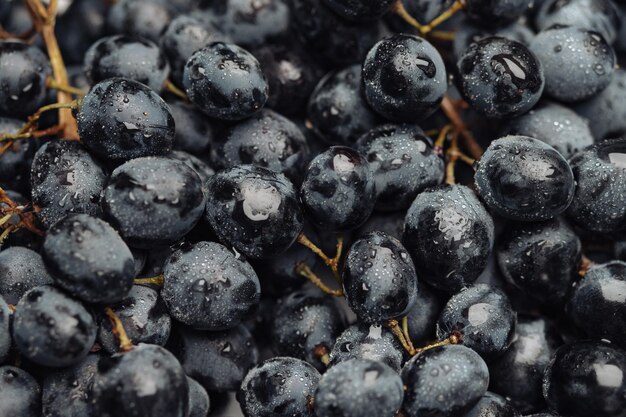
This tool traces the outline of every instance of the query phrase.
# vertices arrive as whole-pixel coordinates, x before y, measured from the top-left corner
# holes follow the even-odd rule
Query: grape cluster
[[[0,417],[626,417],[626,70],[626,0],[0,0]]]

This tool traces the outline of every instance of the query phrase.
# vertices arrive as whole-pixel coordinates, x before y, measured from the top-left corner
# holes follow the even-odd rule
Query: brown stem
[[[189,101],[187,96],[185,92],[180,89],[174,84],[169,80],[166,80],[164,86],[165,91],[167,91],[175,95],[185,101]]]
[[[584,255],[582,255],[581,259],[581,263],[580,267],[579,272],[578,272],[581,277],[585,277],[590,268],[593,266],[593,262],[589,258]]]
[[[313,351],[314,356],[320,360],[320,362],[326,366],[330,365],[330,358],[329,353],[330,353],[328,349],[325,345],[321,344],[317,345],[316,345]]]
[[[423,35],[425,26],[419,23],[406,9],[402,1],[403,0],[398,0],[393,7],[393,11],[400,17],[408,24],[418,30]]]
[[[387,324],[390,329],[410,356],[415,356],[415,349],[410,339],[411,338],[406,337],[397,320],[389,320]]]
[[[453,186],[456,182],[455,177],[455,171],[456,163],[459,158],[458,141],[459,132],[455,131],[452,139],[450,147],[446,153],[447,157],[446,170],[446,183]]]
[[[444,113],[460,133],[463,139],[465,147],[472,157],[476,159],[480,158],[484,152],[482,148],[478,143],[463,121],[452,101],[449,97],[445,96],[442,101],[441,106]]]
[[[134,284],[138,285],[141,284],[149,284],[153,285],[162,286],[164,285],[164,276],[165,275],[161,274],[153,277],[137,278],[134,279]]]
[[[67,103],[55,103],[44,106],[38,109],[35,113],[28,117],[27,121],[16,134],[4,134],[0,133],[0,142],[9,141],[14,141],[20,139],[24,139],[32,137],[37,133],[36,128],[38,122],[43,114],[44,113],[51,110],[62,109],[76,109],[79,101],[75,100]],[[40,135],[44,136],[51,131],[56,131],[61,128],[62,124],[57,127],[53,127],[45,131],[39,131]]]
[[[343,247],[343,237],[339,236],[337,238],[336,252],[335,257],[331,258],[329,257],[303,233],[300,233],[297,239],[297,242],[311,250],[314,253],[323,260],[326,265],[332,270],[334,278],[341,284],[341,278],[339,272],[339,264],[342,253]]]
[[[428,24],[423,27],[422,33],[427,34],[433,30],[436,27],[443,23],[465,7],[465,0],[456,0],[456,2],[448,9],[434,19]]]
[[[430,31],[432,32],[428,33],[428,37],[431,38],[444,41],[454,41],[456,36],[456,32],[446,31]]]
[[[27,41],[31,39],[34,35],[36,31],[34,27],[20,34],[15,34],[8,32],[0,25],[0,40],[17,39]]]
[[[309,266],[302,262],[297,264],[295,269],[296,273],[308,279],[316,286],[325,293],[331,295],[339,297],[343,296],[343,289],[341,288],[334,290],[329,287],[311,270]]]
[[[59,85],[54,78],[51,77],[46,80],[46,86],[49,88],[64,92],[70,94],[80,96],[84,96],[85,92],[79,88],[67,85]]]
[[[455,331],[448,338],[443,340],[424,347],[419,348],[415,350],[415,354],[421,353],[427,350],[447,345],[459,344],[462,339],[460,333]]]
[[[123,352],[127,352],[133,349],[133,345],[126,332],[121,321],[115,312],[109,307],[105,307],[105,313],[111,322],[112,327],[112,331],[115,336],[118,340],[120,349]]]

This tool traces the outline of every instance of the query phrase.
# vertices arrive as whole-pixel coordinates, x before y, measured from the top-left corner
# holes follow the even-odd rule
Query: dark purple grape
[[[160,92],[169,76],[170,67],[164,54],[156,44],[146,39],[121,35],[117,35],[100,39],[90,47],[85,56],[85,74],[91,84],[96,84],[107,79],[118,77],[133,80],[146,85],[156,92]]]
[[[263,168],[250,165],[242,165],[222,171],[210,178],[207,184],[208,189],[207,193],[211,196],[207,203],[205,216],[222,242],[234,248],[248,257],[258,259],[273,257],[287,250],[295,241],[303,226],[303,217],[293,185],[284,175]]]
[[[532,41],[529,47],[541,62],[545,78],[545,93],[550,96],[562,102],[576,102],[590,98],[607,87],[611,81],[616,60],[615,54],[609,43],[598,32],[574,27],[566,27],[558,26],[548,28],[539,33]]]
[[[541,223],[533,223],[521,222],[507,225],[496,246],[496,253],[500,270],[506,279],[528,295],[548,305],[563,305],[565,299],[578,275],[581,257],[581,242],[572,229],[565,221],[558,217]]]
[[[98,371],[94,381],[93,392],[94,415],[102,417],[116,417],[123,415],[143,417],[156,416],[183,417],[187,416],[188,408],[188,395],[189,389],[185,374],[181,365],[172,354],[160,346],[145,344],[141,344],[130,351],[103,358],[98,362]]]
[[[10,328],[10,316],[11,314],[8,306],[5,300],[0,296],[0,363],[4,363],[6,360],[10,350],[12,343]]]
[[[51,286],[41,286],[28,291],[18,302],[13,318],[13,326],[12,333],[15,346],[22,355],[35,363],[49,367],[63,367],[75,364],[87,356],[95,340],[97,328],[92,315],[81,303],[73,299]]]
[[[484,361],[476,352],[464,346],[456,345],[449,345],[430,349],[413,357],[410,361],[406,363],[402,371],[402,377],[405,387],[405,395],[402,408],[410,416],[428,417],[453,416],[461,416],[472,408],[487,391],[489,383],[489,374],[487,366]]]
[[[521,417],[521,414],[511,405],[507,399],[491,392],[486,392],[484,396],[479,401],[469,412],[464,415],[464,417],[481,417],[485,416],[494,417]]]
[[[111,306],[112,310],[117,314],[130,340],[135,344],[143,343],[164,346],[169,338],[171,327],[171,320],[164,302],[158,292],[146,286],[134,285],[123,300]],[[100,322],[98,337],[99,342],[107,352],[112,354],[119,351],[119,342],[114,334],[110,319],[102,315]]]
[[[47,270],[40,254],[30,249],[18,246],[14,246],[0,251],[0,285],[0,295],[9,304],[16,305],[21,297],[28,291],[36,287],[53,284],[53,280]]]
[[[520,115],[531,109],[540,99],[544,86],[544,77],[541,63],[531,51],[521,43],[496,36],[492,36],[480,40],[470,45],[458,61],[457,66],[459,74],[458,81],[459,89],[464,97],[474,110],[490,118],[507,118]]]
[[[0,186],[6,190],[12,190],[28,194],[30,191],[30,169],[33,157],[37,148],[37,140],[31,138],[18,140],[12,143],[2,154],[0,161]],[[5,117],[0,117],[0,134],[16,134],[21,128],[23,124],[22,120]]]
[[[626,370],[626,353],[609,343],[598,341],[581,341],[560,347],[554,356],[545,373],[544,378],[543,392],[550,409],[555,411],[560,415],[565,415],[573,417],[614,417],[623,416],[626,409],[626,382],[623,377]]]
[[[278,357],[268,360],[251,369],[245,377],[237,394],[237,399],[241,406],[243,412],[246,417],[274,417],[278,415],[297,417],[310,417],[314,416],[312,404],[314,394],[320,378],[319,372],[311,365],[301,360],[287,357]]]
[[[395,0],[323,0],[335,13],[348,20],[357,21],[368,21],[375,20],[381,17],[391,9]]]
[[[121,301],[131,289],[134,277],[134,257],[120,236],[108,223],[85,214],[68,215],[51,227],[46,236],[43,246],[43,259],[56,284],[83,301],[90,303],[112,303]]]
[[[183,77],[183,84],[190,100],[203,112],[210,117],[226,120],[241,120],[250,116],[261,109],[267,100],[268,96],[268,85],[259,63],[253,55],[237,45],[220,42],[215,42],[193,53],[185,65]]]
[[[110,177],[109,184],[103,193],[103,210],[110,223],[130,246],[140,248],[148,248],[169,245],[183,238],[195,225],[202,215],[206,200],[201,179],[195,171],[184,163],[173,159],[162,157],[145,157],[131,160],[115,169]]]
[[[570,219],[578,226],[586,230],[604,233],[618,232],[626,230],[626,206],[623,201],[626,194],[626,139],[606,141],[587,148],[569,159],[577,186],[575,195],[567,213]]]
[[[408,208],[418,193],[441,183],[444,176],[444,162],[433,149],[432,142],[419,127],[412,125],[397,125],[387,124],[375,128],[364,135],[357,141],[357,148],[368,161],[373,174],[376,185],[377,198],[376,209],[381,210],[400,210]]]
[[[417,36],[402,34],[396,34],[377,43],[368,53],[363,65],[363,79],[365,95],[368,102],[375,111],[387,119],[400,122],[417,122],[431,115],[439,106],[447,89],[447,77],[444,63],[438,51],[426,40]]]
[[[191,245],[187,245],[172,253],[165,264],[164,271],[165,282],[161,294],[173,318],[196,329],[216,331],[235,327],[254,313],[260,299],[260,285],[256,274],[248,262],[219,243],[211,242],[201,242]]]
[[[76,0],[71,2],[67,10],[58,16],[55,27],[55,31],[63,59],[66,65],[81,65],[86,52],[92,44],[105,35],[105,19],[107,11],[109,5],[97,0]],[[72,81],[70,84],[75,85]]]
[[[484,26],[503,26],[515,22],[528,10],[531,0],[467,0],[465,10],[466,13],[469,18]]]
[[[378,324],[369,325],[361,324],[353,324],[343,331],[339,337],[337,338],[330,354],[330,367],[352,359],[365,359],[385,364],[396,371],[400,372],[404,358],[405,351],[395,336],[388,328]]]
[[[355,237],[362,237],[371,232],[380,231],[384,232],[393,237],[401,241],[404,225],[405,213],[401,211],[396,211],[394,212],[374,212],[370,217],[354,234]]]
[[[42,392],[43,416],[52,417],[83,417],[93,415],[92,391],[93,385],[97,372],[97,365],[100,358],[97,354],[91,354],[73,366],[52,371],[46,374],[42,382]]]
[[[92,158],[83,145],[76,141],[60,140],[46,143],[36,153],[32,164],[30,177],[31,181],[31,192],[33,204],[38,207],[37,217],[47,229],[70,213],[84,213],[96,217],[102,217],[102,211],[99,203],[101,193],[106,183],[106,177],[101,165]]]
[[[209,392],[216,391],[220,392],[238,390],[248,370],[257,364],[259,354],[253,338],[245,326],[241,325],[229,330],[220,332],[204,332],[179,325],[173,328],[173,332],[167,347],[178,359],[183,367],[186,374],[197,381]]]
[[[126,35],[143,37],[151,40],[157,42],[175,14],[175,9],[169,0],[121,0],[115,2],[109,9],[106,19],[106,22],[109,32]]]
[[[594,143],[594,139],[587,121],[570,109],[557,103],[541,103],[532,110],[506,124],[504,130],[505,135],[527,136],[540,140],[555,148],[564,158],[568,159],[581,150]]]
[[[216,135],[215,125],[200,112],[188,103],[180,101],[169,102],[170,112],[175,122],[176,132],[173,148],[181,150],[196,155],[204,155],[208,153]]]
[[[50,63],[46,55],[37,47],[26,43],[10,40],[0,41],[0,84],[2,88],[0,94],[0,112],[4,116],[21,118],[30,115],[43,105],[46,98],[46,80],[52,73]]]
[[[543,318],[521,317],[516,327],[516,336],[510,348],[499,358],[489,365],[491,379],[490,388],[495,392],[507,398],[515,408],[524,413],[538,411],[545,408],[545,403],[542,393],[543,374],[557,348],[563,343],[555,326]]]
[[[0,369],[0,415],[6,416],[33,417],[41,417],[41,388],[35,378],[23,370],[12,366],[2,366]]]
[[[82,100],[77,116],[79,134],[84,145],[95,155],[112,163],[119,164],[134,158],[167,154],[172,149],[175,133],[174,120],[167,105],[160,96],[143,84],[132,80],[120,78],[112,78],[96,84]]]
[[[598,339],[609,340],[622,348],[626,347],[626,262],[613,261],[608,263],[592,266],[574,290],[569,305],[569,315],[574,323],[583,330],[586,335]]]
[[[612,44],[616,37],[622,24],[619,11],[613,1],[609,0],[544,0],[539,6],[535,19],[535,24],[540,31],[556,25],[568,25],[598,32],[611,44]]]
[[[325,366],[320,359],[324,353],[330,353],[336,339],[345,328],[344,317],[332,299],[320,293],[306,290],[298,290],[279,300],[274,312],[274,321],[271,327],[272,344],[274,353],[280,356],[287,356],[305,360],[320,370],[324,370]]]
[[[319,417],[333,417],[337,416],[350,417],[358,417],[366,415],[374,415],[382,417],[393,417],[401,405],[404,395],[402,381],[399,374],[385,364],[364,359],[353,359],[334,366],[322,375],[315,393],[315,414]]]
[[[453,295],[447,303],[442,312],[437,323],[437,336],[440,340],[448,338],[454,332],[460,332],[462,343],[466,346],[471,348],[487,360],[499,356],[507,350],[513,341],[515,334],[517,316],[509,300],[503,292],[495,287],[484,284],[474,284]]]
[[[418,194],[407,213],[402,241],[415,262],[416,269],[424,280],[436,288],[446,291],[457,291],[475,281],[485,267],[494,242],[494,224],[489,214],[472,191],[467,187],[460,185],[450,186],[446,185],[428,190]]]
[[[329,73],[320,80],[309,99],[307,111],[308,121],[311,129],[327,144],[353,145],[360,136],[375,127],[378,122],[378,117],[368,105],[362,92],[361,77],[362,65],[353,65],[338,71]]]
[[[282,173],[295,183],[299,182],[309,160],[309,150],[304,135],[297,125],[285,117],[269,109],[264,109],[235,125],[227,131],[223,143],[215,144],[214,149],[215,156],[225,168],[231,168],[239,165],[250,164],[263,167],[276,172]]]
[[[210,410],[210,398],[207,392],[198,382],[191,378],[186,377],[189,388],[189,411],[187,417],[207,417]]]
[[[417,283],[418,279],[411,257],[400,241],[382,232],[372,232],[359,239],[351,246],[346,259],[342,277],[344,293],[349,305],[361,322],[371,324],[382,323],[391,319],[399,318],[407,314],[414,306],[418,292]]]
[[[478,193],[487,206],[500,216],[517,221],[538,221],[550,219],[566,210],[574,198],[575,180],[570,167],[562,155],[553,148],[540,140],[522,136],[508,136],[492,142],[476,164],[475,181]]]
[[[466,18],[459,25],[455,33],[453,44],[453,56],[458,60],[463,55],[465,51],[471,44],[488,37],[493,36],[497,36],[521,43],[522,44],[528,46],[535,35],[533,31],[527,26],[521,22],[517,22],[500,28],[487,28]]]
[[[209,178],[215,174],[215,171],[206,163],[191,154],[184,151],[178,150],[174,150],[168,154],[168,158],[182,162],[198,174],[199,178],[200,177],[203,188]]]
[[[432,290],[421,282],[418,285],[418,292],[414,306],[407,314],[407,321],[408,333],[414,345],[423,345],[435,340],[436,324],[437,320],[440,316],[443,304]]]
[[[374,208],[376,197],[376,191],[374,179],[366,159],[358,152],[350,148],[341,146],[333,146],[313,159],[306,172],[300,190],[300,198],[306,214],[313,224],[320,228],[328,230],[349,230],[359,227],[368,219]]]

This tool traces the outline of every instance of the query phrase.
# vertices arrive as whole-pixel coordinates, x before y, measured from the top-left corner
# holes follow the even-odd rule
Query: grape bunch
[[[0,417],[626,417],[626,70],[626,0],[0,0]]]

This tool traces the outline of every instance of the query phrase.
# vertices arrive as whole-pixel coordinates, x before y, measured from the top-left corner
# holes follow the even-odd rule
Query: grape
[[[18,246],[0,250],[0,275],[2,278],[0,281],[0,294],[8,304],[16,305],[21,297],[28,291],[36,287],[53,284],[53,280],[46,268],[40,254],[30,249]]]
[[[96,354],[90,354],[80,361],[71,367],[55,370],[45,376],[42,382],[42,393],[43,415],[48,416],[82,417],[86,416],[93,415],[93,406],[92,402],[93,396],[92,389],[95,378],[98,372],[98,362],[101,358]]]
[[[33,417],[37,417],[41,415],[41,389],[35,378],[23,370],[12,366],[2,366],[0,369],[0,414],[8,416]]]

